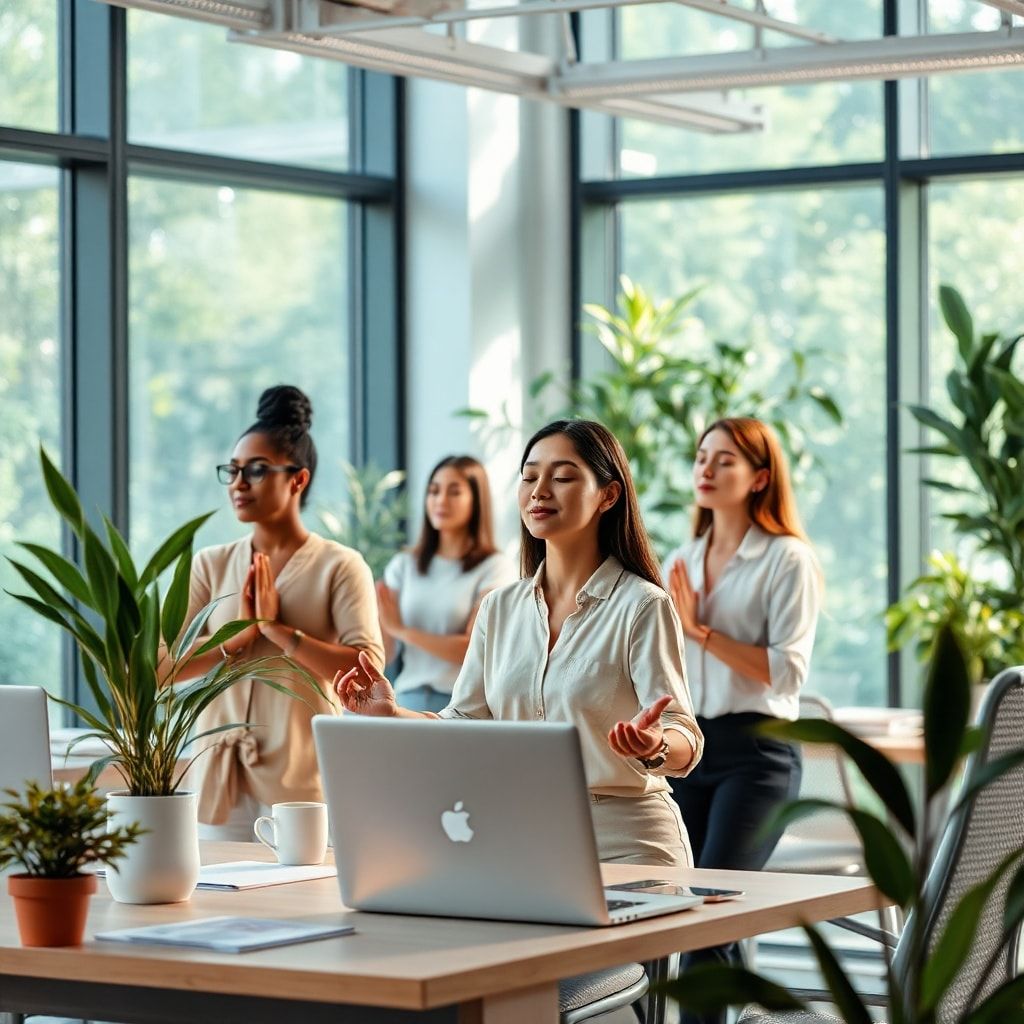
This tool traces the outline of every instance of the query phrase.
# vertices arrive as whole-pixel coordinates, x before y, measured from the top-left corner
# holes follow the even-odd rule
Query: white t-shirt
[[[385,568],[383,578],[388,587],[398,592],[399,607],[403,623],[412,628],[439,635],[465,633],[471,615],[483,596],[490,591],[515,581],[519,576],[512,564],[502,553],[495,553],[467,572],[462,571],[461,560],[434,556],[425,575],[420,575],[413,552],[403,551],[395,555]],[[451,694],[461,665],[441,659],[412,644],[399,644],[403,659],[403,669],[393,684],[397,694],[426,684],[442,693]]]
[[[716,581],[710,595],[705,593],[704,566],[709,532],[672,552],[663,566],[666,582],[672,565],[681,558],[698,599],[698,621],[737,641],[767,648],[770,681],[768,685],[741,675],[692,641],[685,645],[687,675],[697,715],[710,718],[738,712],[756,712],[788,720],[799,718],[799,692],[807,677],[821,600],[818,563],[811,547],[796,537],[771,535],[753,524]]]

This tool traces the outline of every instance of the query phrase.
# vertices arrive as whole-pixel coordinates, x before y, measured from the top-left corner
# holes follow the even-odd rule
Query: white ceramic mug
[[[253,830],[257,839],[275,852],[280,863],[288,865],[321,864],[326,854],[328,834],[328,818],[326,804],[316,802],[285,802],[272,804],[272,817],[260,816],[254,823]],[[269,825],[273,838],[269,838],[263,829]]]

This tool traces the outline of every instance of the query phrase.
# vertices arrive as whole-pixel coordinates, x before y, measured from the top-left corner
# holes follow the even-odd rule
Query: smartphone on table
[[[604,888],[614,891],[637,892],[647,892],[655,894],[676,895],[698,895],[707,903],[722,902],[744,896],[745,892],[740,890],[701,886],[687,886],[665,879],[645,879],[608,886]]]

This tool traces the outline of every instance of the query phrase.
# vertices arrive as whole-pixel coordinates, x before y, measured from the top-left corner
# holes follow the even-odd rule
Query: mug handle
[[[265,823],[269,824],[276,837],[276,831],[274,828],[274,820],[272,817],[262,816],[256,819],[253,826],[253,831],[256,838],[262,843],[274,851],[279,851],[276,843],[267,838],[261,830],[261,826]]]

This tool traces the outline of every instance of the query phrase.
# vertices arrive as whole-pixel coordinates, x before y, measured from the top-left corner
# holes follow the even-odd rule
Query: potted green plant
[[[96,875],[85,870],[96,865],[113,866],[139,838],[143,830],[135,823],[108,828],[106,803],[85,778],[70,788],[43,789],[37,782],[28,783],[23,796],[13,789],[4,791],[11,798],[0,806],[0,870],[17,864],[23,872],[8,876],[8,890],[12,898],[23,946],[55,946],[76,945],[82,942],[90,898],[97,888]]]
[[[342,508],[335,510],[323,508],[318,509],[318,516],[324,528],[325,536],[360,552],[372,571],[374,579],[380,579],[388,562],[405,541],[404,519],[406,512],[406,502],[400,489],[405,480],[405,472],[400,470],[383,471],[372,463],[360,468],[342,459],[341,466],[346,480],[347,500]]]
[[[195,734],[195,726],[203,710],[240,679],[251,679],[303,700],[273,677],[298,668],[282,657],[222,660],[200,677],[178,684],[179,675],[192,659],[214,650],[252,623],[241,620],[231,621],[199,644],[215,602],[200,610],[186,627],[194,536],[211,513],[195,518],[173,532],[142,567],[136,565],[122,536],[105,516],[103,539],[88,522],[74,490],[41,448],[42,475],[52,504],[74,533],[81,554],[84,572],[57,552],[37,544],[20,545],[40,563],[50,580],[15,559],[10,562],[33,593],[11,595],[70,634],[76,644],[92,707],[54,697],[89,726],[86,738],[101,738],[112,751],[92,764],[91,781],[111,764],[121,774],[126,788],[108,795],[108,807],[115,826],[139,821],[147,833],[107,875],[109,889],[116,900],[133,903],[167,903],[188,899],[199,877],[197,795],[179,788],[190,761],[184,762],[187,747],[215,733],[249,724],[233,723]],[[162,596],[159,581],[165,571],[171,571],[171,581]],[[321,689],[312,677],[298,670],[317,694]]]
[[[889,651],[895,651],[913,642],[919,659],[923,664],[928,661],[941,627],[948,624],[957,634],[966,659],[976,705],[980,685],[994,678],[1003,667],[1024,663],[1024,614],[1019,607],[998,607],[993,600],[988,586],[978,580],[968,567],[952,552],[933,551],[928,558],[927,571],[911,583],[903,597],[885,612]]]
[[[937,848],[935,825],[950,816],[970,817],[974,800],[988,797],[987,789],[1024,765],[1024,746],[1007,750],[1001,741],[968,785],[950,795],[968,755],[986,748],[990,738],[969,719],[970,684],[966,660],[954,630],[946,623],[939,628],[931,648],[923,691],[925,757],[922,805],[916,807],[897,765],[857,736],[826,719],[773,722],[756,731],[796,743],[837,746],[852,760],[878,803],[872,809],[819,799],[802,799],[786,803],[765,829],[766,834],[802,817],[824,811],[846,814],[861,838],[868,875],[882,894],[907,913],[906,955],[897,963],[887,955],[883,980],[890,1020],[897,1024],[996,1024],[1023,1019],[1024,983],[1019,976],[1001,983],[992,973],[1011,948],[1024,916],[1024,849],[995,846],[980,879],[961,892],[930,884],[930,871]],[[696,1014],[716,1013],[729,1006],[758,1005],[772,1011],[797,1011],[793,1023],[822,1019],[805,1013],[805,996],[745,968],[722,964],[701,964],[664,986],[681,1006]],[[838,1016],[847,1024],[869,1024],[873,1016],[825,937],[816,927],[803,927]],[[983,919],[998,928],[990,959],[988,945],[979,980],[963,1010],[947,1011],[942,1002],[974,954],[973,946]]]

